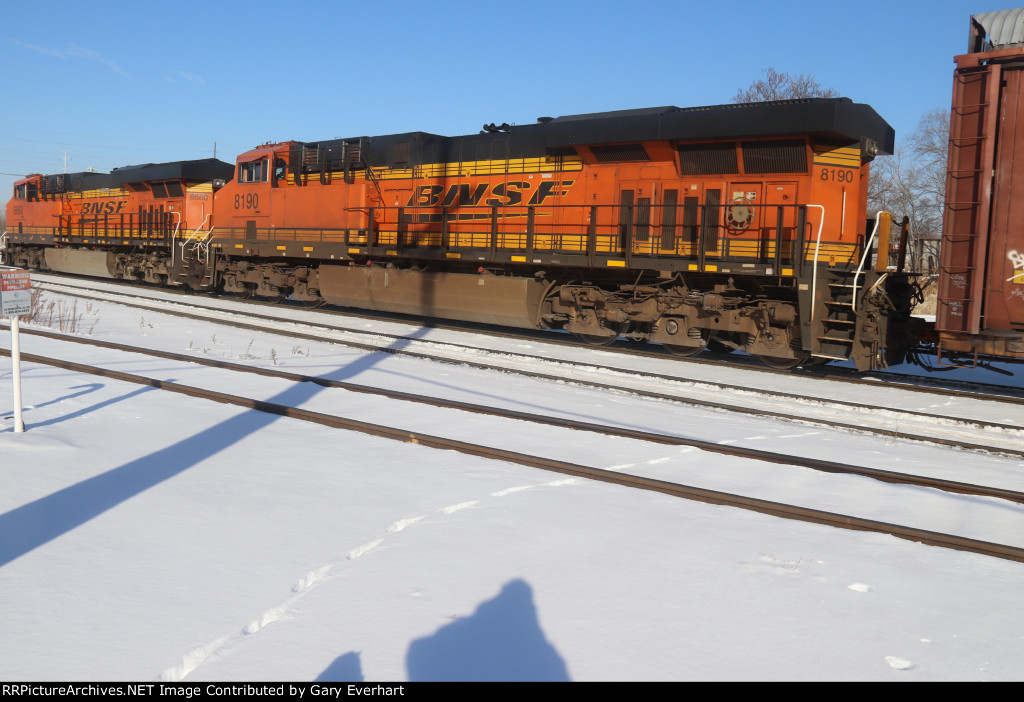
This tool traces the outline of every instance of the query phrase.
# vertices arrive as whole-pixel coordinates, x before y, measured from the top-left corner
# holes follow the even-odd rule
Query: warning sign
[[[30,275],[28,271],[20,270],[0,270],[0,316],[11,317],[31,313],[31,292]]]

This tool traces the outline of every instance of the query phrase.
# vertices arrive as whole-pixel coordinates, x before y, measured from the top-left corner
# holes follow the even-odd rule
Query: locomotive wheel
[[[303,301],[304,306],[310,309],[315,309],[320,307],[326,303],[326,300],[322,299],[318,299],[314,300],[307,300]]]
[[[772,368],[783,370],[794,368],[807,360],[809,354],[804,354],[794,358],[775,357],[764,355],[759,355],[758,358],[766,365]]]
[[[578,332],[577,336],[586,343],[595,346],[606,346],[613,343],[618,339],[617,335],[607,336],[584,334],[579,334]]]

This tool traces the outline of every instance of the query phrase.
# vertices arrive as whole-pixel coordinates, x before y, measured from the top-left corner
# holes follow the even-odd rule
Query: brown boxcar
[[[956,57],[951,117],[949,158],[936,321],[940,362],[976,363],[980,355],[1024,358],[1024,9],[979,14],[972,17],[968,53]]]

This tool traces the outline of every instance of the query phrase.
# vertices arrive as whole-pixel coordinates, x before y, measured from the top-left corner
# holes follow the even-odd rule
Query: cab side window
[[[266,182],[267,178],[267,164],[266,159],[260,159],[258,160],[239,164],[238,171],[238,182],[243,183]]]

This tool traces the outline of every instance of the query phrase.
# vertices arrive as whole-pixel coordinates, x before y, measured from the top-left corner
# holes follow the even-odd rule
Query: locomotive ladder
[[[860,371],[876,369],[885,341],[885,329],[875,327],[886,323],[873,315],[865,317],[867,294],[858,296],[858,291],[865,288],[864,283],[858,284],[856,271],[831,269],[824,274],[828,292],[818,303],[813,324],[810,352],[815,356],[837,360],[852,360]],[[883,280],[884,276],[871,286],[876,287]]]
[[[855,304],[854,272],[832,269],[825,274],[828,293],[820,304],[818,312],[815,316],[812,349],[813,355],[838,360],[846,360],[853,356],[858,331]]]
[[[183,238],[179,245],[180,249],[180,266],[178,275],[179,281],[189,278],[193,267],[199,265],[201,275],[193,276],[195,282],[202,287],[213,285],[213,269],[210,258],[210,241],[213,231],[213,226],[207,231],[201,231],[201,228],[209,218],[208,214],[203,223],[187,236]]]
[[[838,360],[852,359],[859,370],[874,369],[881,342],[876,335],[874,340],[867,344],[862,343],[864,335],[871,334],[870,324],[862,324],[858,312],[858,292],[866,285],[865,270],[877,239],[878,259],[874,267],[884,266],[888,257],[891,215],[883,210],[876,214],[874,227],[863,247],[863,252],[857,269],[833,268],[823,271],[822,277],[828,291],[819,301],[811,297],[812,310],[811,343],[809,349],[813,355]],[[861,295],[860,302],[864,301],[867,295]]]

